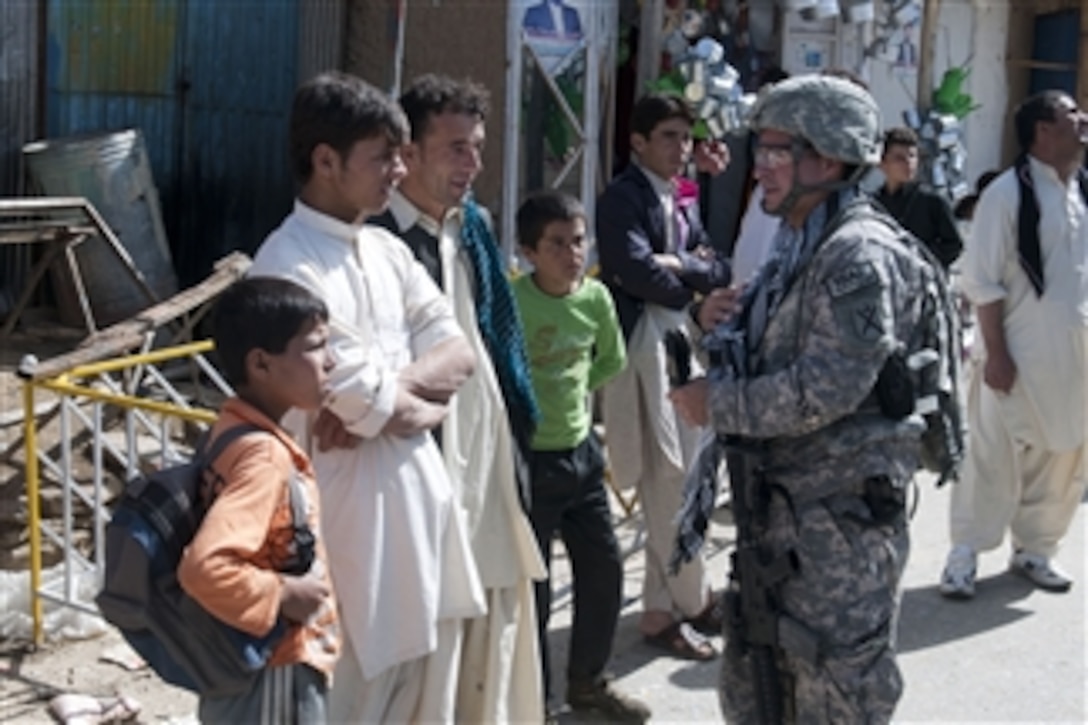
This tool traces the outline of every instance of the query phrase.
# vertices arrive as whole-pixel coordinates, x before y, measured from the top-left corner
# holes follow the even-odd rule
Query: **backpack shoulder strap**
[[[306,525],[305,494],[300,475],[296,469],[288,476],[288,483],[289,503],[291,508],[293,520],[296,528]]]
[[[211,466],[231,444],[245,435],[256,432],[264,431],[261,427],[251,423],[243,423],[227,429],[220,433],[209,445],[206,438],[198,444],[194,458],[204,466]]]
[[[315,556],[315,548],[316,538],[307,520],[305,504],[305,496],[300,474],[296,469],[288,476],[288,489],[294,535],[289,555],[282,568],[282,572],[298,575],[304,574],[310,570]]]

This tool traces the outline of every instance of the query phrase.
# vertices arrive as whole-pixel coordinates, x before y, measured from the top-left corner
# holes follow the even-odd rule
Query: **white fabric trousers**
[[[1047,557],[1054,555],[1075,514],[1084,492],[1082,465],[1084,446],[1060,452],[1046,450],[1034,425],[1030,406],[1018,382],[1007,396],[998,394],[983,383],[980,363],[972,377],[968,400],[969,443],[962,481],[952,485],[950,529],[952,543],[967,545],[977,552],[997,548],[1003,540],[1006,529],[1010,531],[1013,547]]]
[[[677,618],[693,617],[703,610],[708,600],[708,585],[704,561],[701,554],[682,566],[676,576],[668,574],[668,565],[674,545],[677,528],[677,518],[682,502],[685,472],[677,467],[658,447],[651,445],[644,449],[644,468],[636,484],[646,529],[645,556],[645,572],[643,584],[643,611],[671,612]]]
[[[461,668],[457,692],[457,721],[465,723],[539,723],[544,721],[543,694],[538,647],[533,582],[523,577],[515,587],[486,589],[488,615],[465,621]]]
[[[438,622],[437,629],[438,644],[436,650],[423,657],[410,660],[388,668],[369,681],[364,679],[354,647],[349,637],[345,635],[343,651],[335,671],[333,685],[328,698],[328,718],[330,723],[454,723],[454,707],[461,650],[463,619],[446,619]]]
[[[674,543],[686,469],[693,461],[701,430],[684,425],[667,397],[669,384],[663,340],[667,330],[683,329],[687,323],[687,313],[648,303],[628,342],[628,367],[604,387],[602,400],[610,468],[615,482],[623,489],[633,486],[638,493],[646,529],[645,572],[643,587],[643,609],[648,612],[667,612],[682,618],[694,616],[703,609],[708,599],[705,566],[701,556],[682,567],[676,576],[670,576],[667,569]],[[698,361],[693,359],[693,377],[703,373]]]

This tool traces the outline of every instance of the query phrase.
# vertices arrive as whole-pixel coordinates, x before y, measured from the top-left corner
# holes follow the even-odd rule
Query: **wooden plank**
[[[1049,61],[1039,61],[1028,58],[1011,58],[1004,63],[1016,67],[1032,67],[1041,71],[1077,71],[1077,65],[1073,63],[1056,63]]]
[[[133,317],[99,331],[87,337],[76,350],[40,362],[28,369],[20,368],[20,377],[37,380],[53,377],[77,366],[124,355],[144,343],[149,334],[213,300],[232,283],[242,277],[251,264],[250,257],[236,251],[217,262],[213,273],[201,283],[180,292],[172,297],[145,310]]]
[[[920,45],[917,81],[917,103],[920,111],[923,115],[931,108],[934,84],[934,70],[936,43],[939,28],[938,21],[941,4],[941,0],[924,0],[922,24],[920,31]]]

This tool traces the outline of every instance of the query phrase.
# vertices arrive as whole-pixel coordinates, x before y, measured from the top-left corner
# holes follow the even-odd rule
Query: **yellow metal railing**
[[[75,590],[76,565],[100,578],[104,559],[104,524],[110,517],[105,498],[103,449],[124,463],[128,478],[138,473],[139,445],[137,441],[137,426],[155,431],[148,414],[161,416],[159,428],[162,466],[180,455],[168,432],[170,418],[208,426],[217,418],[211,409],[192,406],[156,367],[164,363],[189,360],[224,394],[231,393],[228,385],[202,355],[214,349],[211,341],[202,341],[81,365],[45,379],[26,375],[23,383],[25,468],[30,550],[31,611],[34,643],[43,643],[43,604],[45,600],[97,614],[93,603],[80,601]],[[90,497],[76,482],[73,474],[71,418],[73,414],[90,430],[93,453],[93,487]],[[60,462],[51,459],[40,447],[42,437],[37,417],[36,396],[40,391],[54,394],[59,398],[60,428]],[[62,533],[58,533],[44,523],[42,507],[42,464],[60,479],[62,502]],[[43,533],[63,550],[64,576],[61,594],[42,586]],[[73,494],[90,507],[93,521],[93,557],[90,561],[77,551],[74,533]],[[108,405],[125,413],[125,453],[105,439],[102,411]],[[139,396],[138,390],[153,389],[168,399],[162,400]],[[88,402],[92,409],[90,416],[80,408]],[[123,383],[113,380],[116,373],[127,378]]]

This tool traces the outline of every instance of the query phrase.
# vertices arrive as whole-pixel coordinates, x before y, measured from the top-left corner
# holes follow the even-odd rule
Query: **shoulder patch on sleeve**
[[[838,271],[827,280],[826,284],[830,295],[834,298],[843,297],[870,286],[880,284],[880,275],[874,263],[870,261],[855,262]]]

